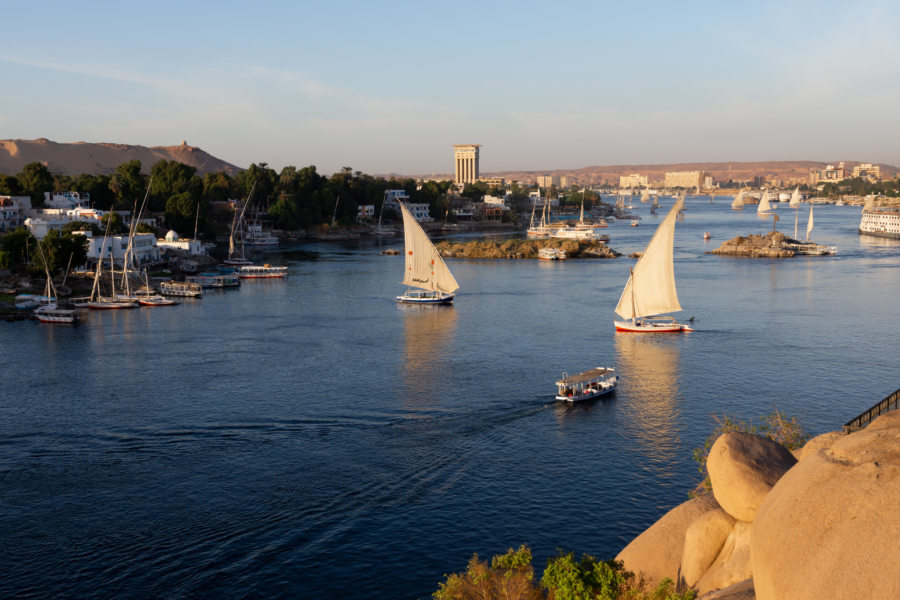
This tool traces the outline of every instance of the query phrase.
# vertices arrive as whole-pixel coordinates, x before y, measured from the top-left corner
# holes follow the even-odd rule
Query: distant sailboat
[[[770,196],[768,190],[764,190],[757,209],[757,214],[767,216],[771,213]]]
[[[794,188],[796,189],[792,192],[789,203],[789,207],[794,208],[798,208],[800,204],[800,197],[799,186]]]
[[[659,207],[658,197],[658,194],[657,194],[653,196],[650,208],[650,212],[654,215]]]
[[[684,198],[679,198],[660,225],[633,269],[614,312],[626,321],[614,321],[617,331],[632,332],[670,332],[693,331],[691,327],[684,323],[677,323],[673,317],[656,315],[682,310],[677,295],[674,274],[674,233],[676,218],[684,203]]]
[[[810,210],[807,227],[806,234],[806,242],[810,241],[810,234],[813,229],[814,225],[813,210],[813,206],[814,205],[810,204]]]
[[[744,205],[744,196],[745,194],[742,188],[735,197],[730,207],[735,210],[742,210]]]
[[[423,304],[451,304],[459,286],[437,250],[417,221],[403,203],[399,202],[403,218],[405,245],[405,267],[403,284],[421,291],[408,290],[396,299],[400,302]]]

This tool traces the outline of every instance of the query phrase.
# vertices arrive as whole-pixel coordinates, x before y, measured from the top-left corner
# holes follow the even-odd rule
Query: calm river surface
[[[814,239],[840,247],[836,257],[773,260],[720,257],[704,254],[726,239],[772,228],[749,207],[740,213],[729,209],[730,198],[688,198],[688,209],[676,228],[676,278],[684,317],[696,316],[695,334],[645,336],[614,333],[613,311],[634,260],[506,261],[448,261],[462,289],[453,308],[400,307],[402,257],[378,255],[383,247],[402,247],[402,240],[308,245],[268,259],[291,267],[286,281],[249,281],[237,290],[166,308],[92,313],[76,328],[27,322],[0,323],[3,362],[0,403],[0,597],[428,598],[445,573],[462,570],[474,551],[484,558],[525,542],[532,547],[538,569],[560,549],[610,558],[665,511],[682,501],[699,478],[690,453],[713,428],[712,414],[756,418],[776,408],[798,416],[813,435],[835,429],[898,387],[896,333],[900,328],[900,243],[857,235],[860,208],[816,206]],[[553,401],[554,381],[562,373],[615,365],[622,379],[615,397],[571,407]],[[611,246],[626,254],[643,248],[672,200],[654,218],[635,200],[642,225],[610,224]],[[781,204],[779,229],[793,230],[793,211]],[[802,205],[800,227],[804,230],[809,206]]]

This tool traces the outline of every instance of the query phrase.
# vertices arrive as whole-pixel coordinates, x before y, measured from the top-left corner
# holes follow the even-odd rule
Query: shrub
[[[727,416],[713,416],[717,426],[700,447],[696,448],[693,452],[693,458],[698,464],[698,470],[704,479],[688,495],[693,498],[704,495],[712,490],[706,466],[709,451],[716,440],[723,434],[729,432],[740,432],[756,434],[770,439],[784,446],[789,450],[794,450],[803,446],[811,437],[799,423],[796,416],[788,416],[776,409],[772,413],[762,418],[761,423],[755,426],[752,421],[745,421]]]

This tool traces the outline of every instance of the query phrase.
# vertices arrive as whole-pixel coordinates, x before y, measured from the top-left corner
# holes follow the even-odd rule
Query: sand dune
[[[105,143],[59,143],[43,138],[33,140],[0,140],[0,173],[15,174],[20,172],[26,163],[37,162],[44,163],[53,174],[77,175],[82,173],[99,174],[111,174],[117,166],[135,159],[140,161],[145,172],[149,172],[152,165],[160,160],[175,160],[196,167],[200,175],[210,172],[225,171],[232,175],[240,171],[239,167],[218,159],[199,148],[182,143],[176,146],[149,147],[136,145]]]

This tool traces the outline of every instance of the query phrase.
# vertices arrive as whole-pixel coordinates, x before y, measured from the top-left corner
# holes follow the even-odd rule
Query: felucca
[[[403,218],[405,245],[405,269],[402,283],[410,288],[402,295],[395,298],[400,302],[422,304],[449,304],[453,301],[458,284],[433,244],[417,221],[403,203],[399,202]]]
[[[757,214],[767,216],[771,213],[770,196],[768,190],[764,190],[757,208]]]
[[[735,210],[742,210],[744,205],[744,191],[742,188],[735,197],[731,204],[731,208]]]
[[[674,318],[669,316],[656,316],[668,312],[676,312],[682,310],[677,297],[674,274],[674,233],[676,218],[684,202],[684,198],[678,198],[660,225],[635,266],[631,270],[631,274],[626,284],[615,311],[625,321],[614,321],[616,331],[631,332],[671,332],[694,331],[688,324],[676,322]]]

